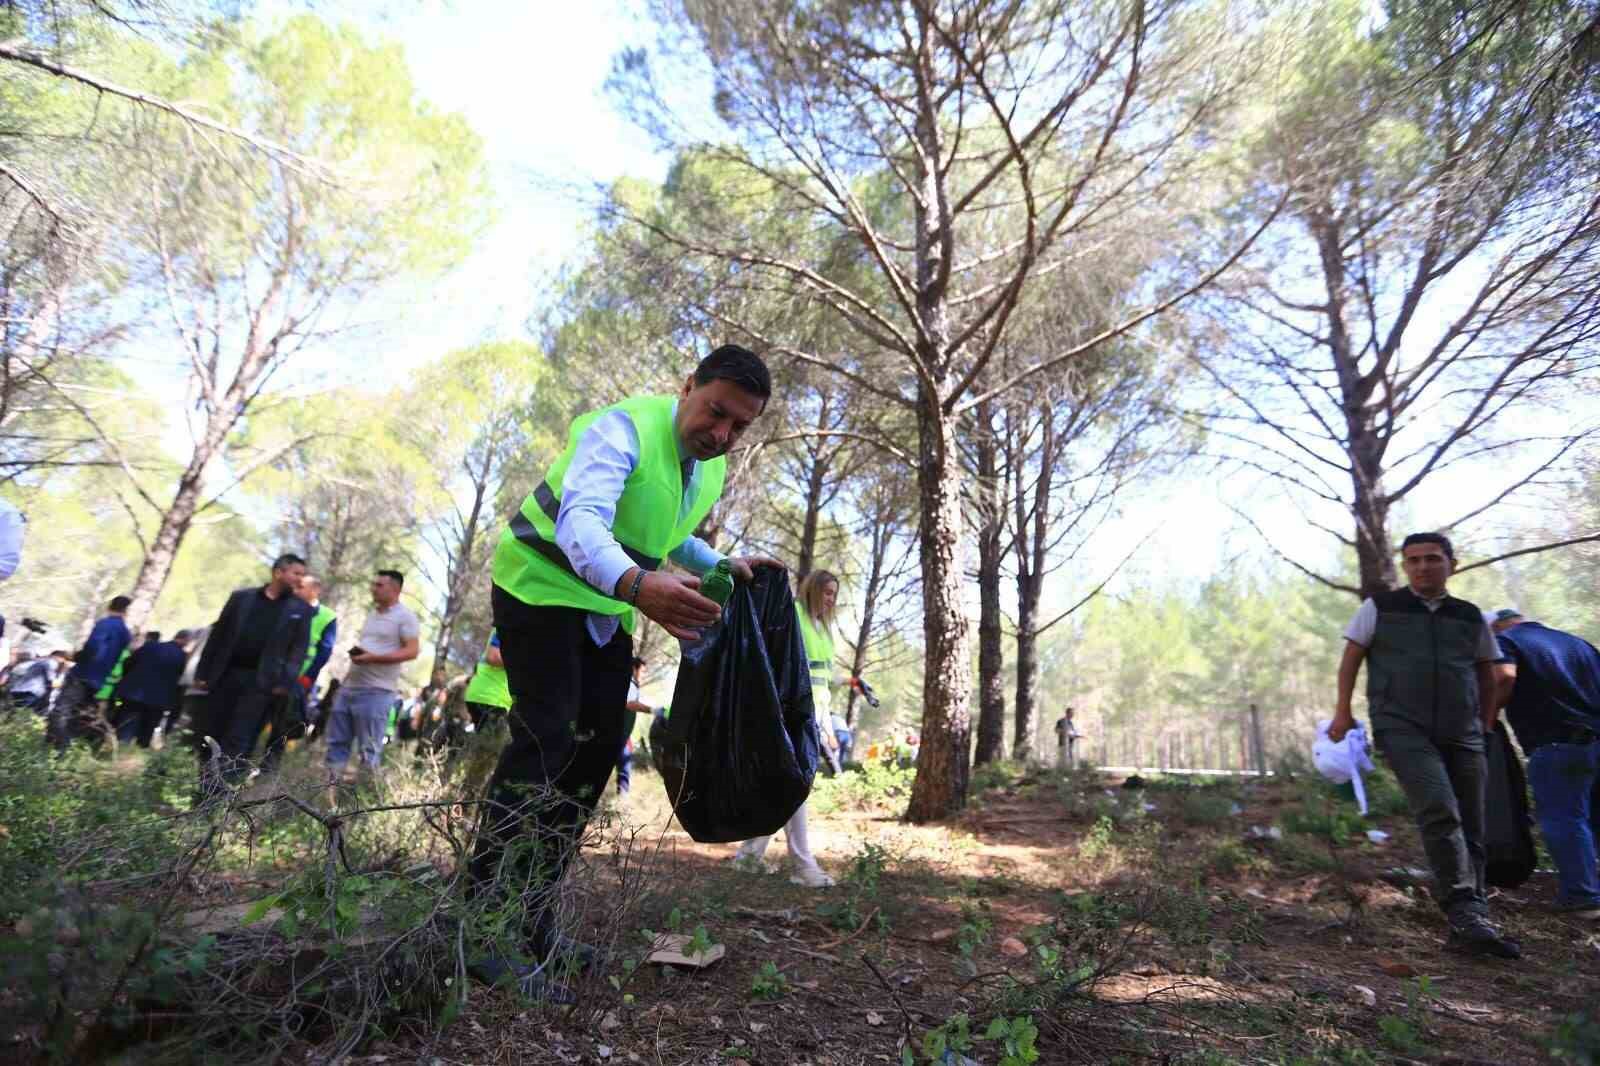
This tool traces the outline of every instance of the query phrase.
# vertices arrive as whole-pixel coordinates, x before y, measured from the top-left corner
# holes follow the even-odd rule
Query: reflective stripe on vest
[[[305,675],[310,668],[315,658],[317,647],[327,627],[336,617],[335,613],[325,605],[319,604],[316,609],[311,621],[307,652],[300,671],[301,676]]]
[[[723,456],[700,463],[694,498],[684,508],[684,488],[673,421],[674,401],[670,396],[634,397],[608,408],[587,413],[572,422],[567,447],[552,465],[542,485],[529,495],[501,533],[493,564],[493,583],[505,592],[530,605],[571,607],[618,617],[624,631],[631,633],[635,625],[632,608],[608,592],[598,591],[578,576],[555,541],[555,520],[559,516],[564,477],[583,434],[598,417],[610,411],[623,411],[632,422],[639,446],[638,459],[619,496],[612,527],[614,537],[636,564],[651,571],[692,533],[721,495],[726,466]]]

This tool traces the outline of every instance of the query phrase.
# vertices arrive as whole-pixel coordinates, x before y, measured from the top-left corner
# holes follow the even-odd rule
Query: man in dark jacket
[[[171,641],[161,641],[159,632],[148,632],[140,647],[130,655],[117,691],[120,698],[119,739],[136,741],[141,748],[149,748],[156,728],[165,716],[177,709],[179,697],[179,680],[186,664],[189,632],[181,629]]]
[[[1577,636],[1527,620],[1515,608],[1498,610],[1493,624],[1505,657],[1497,668],[1497,700],[1527,757],[1528,779],[1533,791],[1539,823],[1559,876],[1558,906],[1575,918],[1600,923],[1600,872],[1596,841],[1600,841],[1600,691],[1600,650]]]
[[[1409,586],[1366,599],[1345,631],[1346,643],[1338,674],[1336,711],[1328,733],[1337,742],[1354,726],[1351,701],[1358,671],[1366,661],[1368,707],[1376,745],[1398,777],[1417,823],[1434,877],[1434,896],[1448,918],[1450,948],[1468,954],[1520,958],[1519,945],[1502,937],[1489,920],[1486,901],[1484,831],[1487,766],[1484,730],[1495,717],[1495,664],[1500,650],[1478,607],[1447,594],[1445,585],[1456,564],[1452,544],[1442,533],[1417,533],[1404,538],[1401,563]]]
[[[75,658],[74,663],[51,710],[46,735],[47,741],[63,754],[73,738],[79,736],[94,736],[96,744],[104,727],[96,705],[96,693],[106,681],[132,637],[123,617],[132,601],[128,596],[117,596],[109,602],[107,615],[96,621],[86,642]]]
[[[312,607],[294,593],[305,572],[304,560],[293,554],[281,554],[273,563],[270,580],[265,586],[240,589],[231,594],[209,635],[195,674],[195,689],[206,691],[205,708],[195,727],[203,790],[211,780],[237,781],[246,772],[248,759],[273,709],[274,701],[288,698],[295,689],[308,650]],[[205,737],[214,739],[226,761],[220,768],[209,768],[210,750]]]

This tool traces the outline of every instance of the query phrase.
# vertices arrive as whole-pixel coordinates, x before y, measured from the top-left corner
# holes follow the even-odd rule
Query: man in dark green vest
[[[1417,533],[1404,538],[1401,563],[1409,586],[1366,599],[1345,631],[1346,645],[1339,670],[1336,711],[1329,732],[1330,740],[1340,741],[1354,724],[1351,702],[1358,671],[1366,661],[1368,706],[1375,744],[1399,779],[1419,828],[1434,877],[1434,896],[1448,917],[1450,948],[1468,954],[1520,958],[1520,946],[1502,936],[1488,919],[1485,886],[1484,820],[1487,771],[1484,730],[1495,714],[1494,662],[1501,656],[1493,634],[1477,606],[1447,594],[1445,585],[1456,564],[1452,544],[1442,533]]]
[[[515,951],[499,944],[471,967],[476,978],[492,983],[517,981],[527,994],[560,1001],[568,995],[544,971],[552,958],[588,962],[589,950],[558,935],[552,915],[560,878],[594,805],[609,780],[632,717],[626,708],[637,610],[678,638],[691,639],[721,616],[718,604],[699,594],[699,580],[661,571],[667,557],[696,575],[712,570],[723,557],[693,535],[723,491],[727,453],[765,408],[771,394],[770,372],[754,352],[727,344],[704,359],[675,396],[636,396],[573,421],[567,447],[504,530],[493,561],[492,607],[511,699],[510,736],[492,778],[469,874],[480,900],[524,906],[524,942]],[[748,581],[755,565],[780,565],[767,558],[730,559],[736,577]]]

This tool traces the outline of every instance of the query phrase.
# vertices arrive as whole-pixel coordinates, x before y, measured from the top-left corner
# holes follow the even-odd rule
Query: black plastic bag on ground
[[[656,720],[649,735],[652,754],[679,822],[695,841],[731,842],[774,833],[796,812],[811,790],[821,747],[814,711],[809,669],[786,573],[776,568],[759,568],[752,584],[736,586],[720,621],[693,644],[684,644],[669,718]]]
[[[1488,884],[1500,888],[1515,888],[1527,881],[1536,868],[1537,858],[1524,769],[1507,733],[1505,724],[1501,722],[1485,736],[1488,768],[1486,785],[1485,838],[1486,868],[1485,877]]]

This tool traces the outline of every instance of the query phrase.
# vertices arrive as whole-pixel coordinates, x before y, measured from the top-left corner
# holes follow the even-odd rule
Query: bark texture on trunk
[[[196,444],[189,461],[179,479],[172,501],[163,513],[156,533],[150,542],[130,595],[131,601],[125,621],[133,633],[141,632],[170,574],[178,552],[200,508],[206,472],[237,419],[217,411],[207,421],[206,432]]]
[[[867,649],[870,643],[876,618],[878,600],[883,588],[888,551],[893,538],[892,518],[886,514],[879,514],[872,524],[869,568],[867,579],[862,591],[860,622],[851,657],[851,677],[862,677],[866,664]],[[847,724],[851,729],[855,728],[855,708],[859,694],[853,686],[848,691],[844,714]]]
[[[960,490],[960,468],[949,439],[952,428],[935,395],[923,395],[919,420],[919,473],[921,573],[923,584],[925,654],[923,710],[920,751],[907,820],[917,823],[946,818],[964,808],[969,780],[971,654],[970,625],[962,600],[962,579],[965,569]]]
[[[1032,731],[1036,711],[1039,668],[1037,649],[1037,634],[1040,575],[1019,575],[1017,579],[1018,619],[1016,646],[1015,730],[1011,755],[1014,760],[1026,762],[1034,756]]]
[[[990,405],[986,403],[977,406],[976,497],[979,605],[978,654],[979,715],[973,764],[981,765],[1004,757],[1005,706],[1000,588],[1005,506],[999,483],[998,447],[994,435]]]

